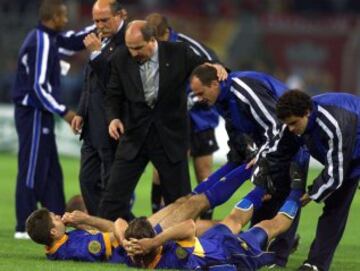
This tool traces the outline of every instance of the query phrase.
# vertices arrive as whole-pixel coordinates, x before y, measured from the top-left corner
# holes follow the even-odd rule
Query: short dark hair
[[[51,246],[53,242],[53,238],[51,235],[51,229],[55,226],[52,222],[52,221],[49,210],[45,208],[42,208],[37,210],[30,214],[26,221],[26,230],[29,235],[34,242],[45,245],[50,246]]]
[[[146,217],[138,217],[133,220],[129,223],[128,227],[126,230],[124,235],[125,239],[130,240],[131,238],[140,239],[147,238],[151,238],[155,237],[155,233],[152,226]],[[136,255],[134,258],[135,264],[139,267],[145,267],[141,265],[144,262],[150,262],[154,259],[156,255],[156,251],[152,251],[145,255]]]
[[[64,5],[64,1],[62,0],[42,0],[39,10],[39,19],[44,21],[48,21],[52,19],[56,15],[60,12],[60,7]]]
[[[139,239],[146,238],[153,238],[155,235],[155,233],[152,226],[146,217],[138,217],[133,220],[129,223],[128,227],[125,232],[125,239],[129,240],[131,238]]]
[[[190,76],[190,80],[195,76],[200,80],[203,85],[210,86],[213,80],[217,81],[218,79],[217,72],[215,68],[211,66],[204,64],[202,64],[194,69]]]
[[[147,22],[144,25],[140,30],[143,36],[144,40],[148,42],[149,41],[153,38],[156,39],[156,28],[152,25]]]
[[[287,118],[292,116],[301,117],[306,116],[307,112],[312,110],[312,101],[310,96],[302,91],[298,90],[290,90],[281,96],[276,106],[276,113],[277,117],[281,120],[285,120]]]
[[[168,21],[166,17],[158,13],[152,13],[146,17],[146,21],[156,29],[156,37],[158,38],[163,36],[169,28],[170,27]]]

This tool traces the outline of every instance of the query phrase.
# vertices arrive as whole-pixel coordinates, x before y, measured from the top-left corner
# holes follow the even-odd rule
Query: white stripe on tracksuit
[[[45,88],[49,84],[47,76],[48,63],[48,59],[50,46],[50,42],[48,34],[41,31],[37,30],[37,46],[35,66],[35,73],[34,88],[35,92],[41,103],[47,111],[54,113],[60,114],[61,115],[66,109],[65,105],[60,104]]]
[[[284,126],[280,131],[278,128],[278,123],[270,113],[267,109],[264,104],[255,92],[255,91],[250,88],[245,82],[238,78],[233,78],[231,79],[244,90],[248,95],[246,98],[240,91],[233,87],[230,89],[239,99],[250,107],[250,111],[254,118],[264,130],[264,134],[266,138],[266,142],[261,147],[258,153],[259,156],[267,147],[270,151],[269,144],[270,140],[276,136],[279,137],[274,144],[273,148],[271,150],[275,147],[280,139],[279,135],[284,129]],[[254,107],[255,103],[259,107],[258,109]]]
[[[311,195],[311,199],[315,200],[321,197],[325,193],[327,189],[331,188],[334,185],[336,178],[338,183],[337,182],[336,189],[337,189],[342,185],[343,181],[343,154],[342,150],[343,146],[343,142],[341,130],[337,121],[327,110],[320,106],[318,106],[318,112],[328,120],[333,126],[332,128],[328,126],[319,118],[316,119],[316,121],[321,128],[322,128],[329,138],[328,145],[329,143],[329,148],[327,152],[327,156],[328,168],[327,172],[329,176],[329,180],[321,186],[318,190],[316,194]],[[338,160],[338,166],[334,169],[334,158]],[[338,144],[334,144],[334,139],[338,139]],[[326,197],[330,195],[329,193]]]
[[[27,172],[26,182],[26,186],[31,189],[34,188],[35,180],[34,181],[35,176],[39,146],[39,144],[41,133],[41,123],[42,115],[41,110],[36,109],[34,110],[33,123],[32,136],[31,143],[31,147],[29,161]]]
[[[183,39],[187,41],[187,42],[191,44],[191,47],[194,52],[198,54],[197,51],[201,51],[203,55],[205,55],[208,60],[213,60],[211,56],[204,48],[201,44],[189,37],[183,34],[179,33],[178,36]]]

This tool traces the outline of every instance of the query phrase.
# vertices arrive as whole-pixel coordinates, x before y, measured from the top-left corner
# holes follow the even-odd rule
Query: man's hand
[[[115,232],[114,230],[115,237],[119,243],[124,245],[123,243],[125,239],[125,232],[128,226],[128,222],[121,218],[119,218],[114,222]]]
[[[89,215],[81,211],[77,210],[76,210],[72,212],[71,213],[67,212],[62,216],[62,220],[64,224],[76,227],[82,224],[86,224],[87,219],[90,217]]]
[[[75,116],[76,115],[74,111],[70,110],[63,116],[65,117],[63,117],[66,122],[68,122],[71,126],[72,121]]]
[[[256,164],[257,160],[256,157],[254,158],[250,161],[247,163],[246,168],[247,169],[251,168],[252,167]]]
[[[71,127],[74,134],[80,134],[83,126],[83,118],[81,116],[77,115],[75,116],[74,117],[71,122]]]
[[[124,241],[124,247],[127,252],[129,256],[141,255],[145,255],[152,251],[154,248],[154,241],[152,238],[134,239],[132,237],[132,239]]]
[[[124,133],[124,126],[120,119],[113,119],[110,123],[108,129],[110,137],[111,137],[116,140],[119,140],[120,136]]]
[[[227,71],[226,70],[222,65],[218,64],[209,63],[205,63],[205,64],[214,68],[217,70],[217,76],[219,80],[219,81],[223,81],[223,80],[227,79],[228,75]]]
[[[308,193],[305,193],[300,199],[300,201],[302,205],[302,206],[306,206],[311,200],[311,199]]]
[[[87,50],[91,53],[95,51],[101,51],[101,45],[102,47],[101,40],[101,35],[100,33],[98,37],[95,33],[90,33],[84,38],[83,42]]]

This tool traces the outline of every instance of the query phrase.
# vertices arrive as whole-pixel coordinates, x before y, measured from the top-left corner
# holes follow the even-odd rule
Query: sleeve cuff
[[[93,51],[90,55],[90,59],[91,61],[98,57],[101,53],[101,51]]]

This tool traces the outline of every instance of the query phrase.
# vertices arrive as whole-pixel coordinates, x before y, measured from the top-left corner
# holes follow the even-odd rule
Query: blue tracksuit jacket
[[[192,122],[192,131],[197,132],[203,131],[209,129],[214,129],[218,125],[219,121],[219,117],[218,113],[214,107],[207,107],[194,105],[189,112],[190,117]],[[196,54],[205,58],[210,61],[214,61],[218,62],[219,60],[215,53],[209,48],[189,37],[181,33],[177,33],[172,29],[170,29],[170,34],[169,41],[174,42],[182,42],[188,45]],[[187,94],[192,93],[188,85],[187,90]]]
[[[270,161],[275,156],[278,158],[286,156],[297,151],[304,143],[309,150],[311,156],[312,156],[324,165],[324,169],[314,181],[309,191],[310,198],[318,202],[323,201],[342,185],[342,184],[350,179],[356,179],[360,177],[360,97],[343,93],[327,93],[312,97],[313,103],[313,107],[305,132],[300,136],[291,141],[287,140],[285,147],[280,144],[274,153],[270,153],[268,157]],[[283,133],[283,138],[287,137],[292,133],[287,129]]]
[[[61,34],[58,32],[50,29],[39,23],[37,27],[29,32],[20,50],[16,77],[13,89],[12,96],[14,103],[18,105],[27,106],[57,114],[61,116],[65,115],[67,111],[67,107],[60,102],[60,54],[69,54],[73,51],[84,49],[83,40],[86,35],[95,28],[94,26],[88,27],[83,31],[76,33],[71,31]]]

